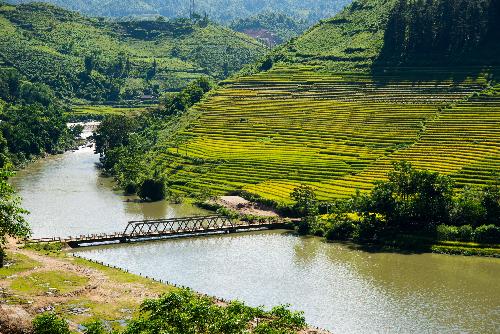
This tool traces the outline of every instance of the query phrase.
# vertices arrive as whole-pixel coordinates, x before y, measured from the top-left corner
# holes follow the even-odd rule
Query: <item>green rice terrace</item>
[[[492,69],[479,70],[474,74],[468,69],[455,68],[453,79],[446,68],[413,69],[409,68],[370,74],[321,72],[307,67],[282,68],[278,67],[270,71],[226,82],[214,95],[194,108],[189,116],[198,118],[185,128],[182,135],[187,140],[177,148],[170,148],[167,154],[186,165],[183,169],[173,166],[171,179],[177,189],[187,191],[200,187],[208,187],[213,190],[223,192],[239,189],[279,202],[288,202],[290,192],[300,184],[311,185],[322,200],[351,195],[356,189],[369,190],[375,180],[383,179],[391,166],[390,162],[406,159],[414,163],[416,167],[434,170],[453,176],[459,186],[486,183],[500,166],[500,94],[494,90],[484,95],[476,94],[488,86]]]

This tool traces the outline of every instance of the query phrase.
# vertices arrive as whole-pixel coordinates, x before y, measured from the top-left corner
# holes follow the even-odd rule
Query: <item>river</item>
[[[80,256],[118,266],[134,272],[190,287],[198,291],[229,299],[238,299],[254,306],[263,305],[267,307],[288,302],[295,309],[304,311],[308,323],[340,333],[500,333],[500,259],[428,254],[370,253],[354,249],[348,245],[327,243],[316,237],[297,237],[288,232],[272,231],[236,235],[203,237],[136,244],[105,246],[78,250]],[[109,179],[101,177],[96,167],[98,159],[89,146],[79,150],[37,161],[18,173],[13,182],[23,198],[23,205],[32,212],[29,218],[35,237],[64,236],[94,233],[122,231],[128,220],[185,216],[206,212],[187,204],[173,205],[166,203],[140,203],[133,197],[123,196],[113,189],[113,184]]]

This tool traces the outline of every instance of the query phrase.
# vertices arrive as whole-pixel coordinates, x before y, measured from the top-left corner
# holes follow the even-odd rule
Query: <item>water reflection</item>
[[[32,227],[34,237],[70,236],[84,234],[122,231],[129,220],[135,220],[176,217],[199,214],[206,214],[206,211],[188,204],[172,205],[165,201],[154,203],[138,203],[134,197],[122,196],[113,189],[113,181],[109,178],[101,177],[96,167],[99,161],[98,156],[94,155],[92,147],[86,147],[74,152],[68,152],[64,154],[37,161],[20,171],[12,181],[23,199],[23,206],[31,212],[27,219]]]
[[[493,333],[499,330],[500,294],[500,263],[498,259],[457,257],[432,254],[407,255],[387,253],[374,254],[352,249],[343,245],[326,243],[317,238],[299,238],[288,233],[259,232],[245,235],[218,236],[173,240],[123,246],[111,246],[82,250],[82,255],[150,276],[188,286],[198,291],[231,299],[241,299],[253,305],[272,305],[290,303],[296,309],[304,310],[308,321],[337,333]]]

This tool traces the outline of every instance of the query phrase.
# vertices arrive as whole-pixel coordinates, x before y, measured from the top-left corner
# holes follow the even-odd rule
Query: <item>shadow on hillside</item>
[[[375,84],[382,86],[402,80],[416,84],[432,81],[437,85],[442,81],[444,89],[451,82],[456,86],[465,83],[470,86],[468,79],[484,76],[489,80],[500,77],[500,31],[497,26],[500,18],[500,1],[491,1],[486,8],[484,4],[472,3],[470,7],[459,6],[458,2],[431,1],[424,4],[400,2],[393,7],[387,22],[383,39],[383,45],[377,57],[372,64],[371,73]],[[458,32],[454,30],[456,22],[462,22],[462,30]],[[483,18],[479,23],[478,17]],[[455,10],[450,10],[451,5]]]

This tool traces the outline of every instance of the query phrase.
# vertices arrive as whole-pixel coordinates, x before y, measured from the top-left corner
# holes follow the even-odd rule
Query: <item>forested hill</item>
[[[207,14],[211,19],[221,23],[229,23],[234,20],[246,18],[262,12],[281,12],[292,17],[305,20],[312,23],[322,18],[333,16],[352,0],[349,0],[244,0],[195,0],[195,12],[202,14]],[[98,0],[46,0],[46,1],[72,10],[76,10],[89,15],[114,17],[133,16],[160,15],[168,17],[189,17],[191,0],[110,0],[106,1]],[[32,0],[8,0],[12,3],[20,3],[33,2]]]
[[[50,5],[38,3],[13,6],[0,2],[0,56],[3,63],[15,68],[31,81],[45,83],[52,87],[59,96],[97,101],[112,101],[137,98],[142,95],[157,95],[166,91],[176,91],[194,79],[203,76],[219,79],[237,71],[244,65],[254,61],[263,55],[265,48],[261,43],[243,34],[238,33],[202,18],[196,20],[184,19],[145,21],[111,21],[101,18],[91,18]]]
[[[147,175],[149,171],[162,171],[169,189],[190,194],[227,193],[240,190],[280,204],[291,202],[290,193],[301,184],[310,185],[321,200],[350,196],[357,189],[370,191],[375,181],[385,179],[393,163],[403,160],[410,161],[417,169],[427,169],[451,176],[458,187],[488,185],[500,168],[500,104],[498,14],[498,0],[356,0],[335,17],[320,22],[300,36],[277,48],[261,61],[223,82],[216,91],[186,112],[176,124],[177,140],[162,143],[145,154],[143,149],[137,151],[140,156],[128,157],[122,161],[134,161],[134,168],[145,168],[139,173],[118,172],[127,175],[125,184],[141,184],[137,175]],[[168,127],[164,133],[173,133]]]
[[[268,69],[271,63],[298,64],[306,64],[335,69],[368,69],[375,65],[422,65],[471,64],[484,65],[500,63],[499,35],[500,9],[498,0],[419,0],[415,1],[403,0],[356,0],[335,17],[323,21],[311,28],[304,34],[278,49],[270,57],[262,69]]]

